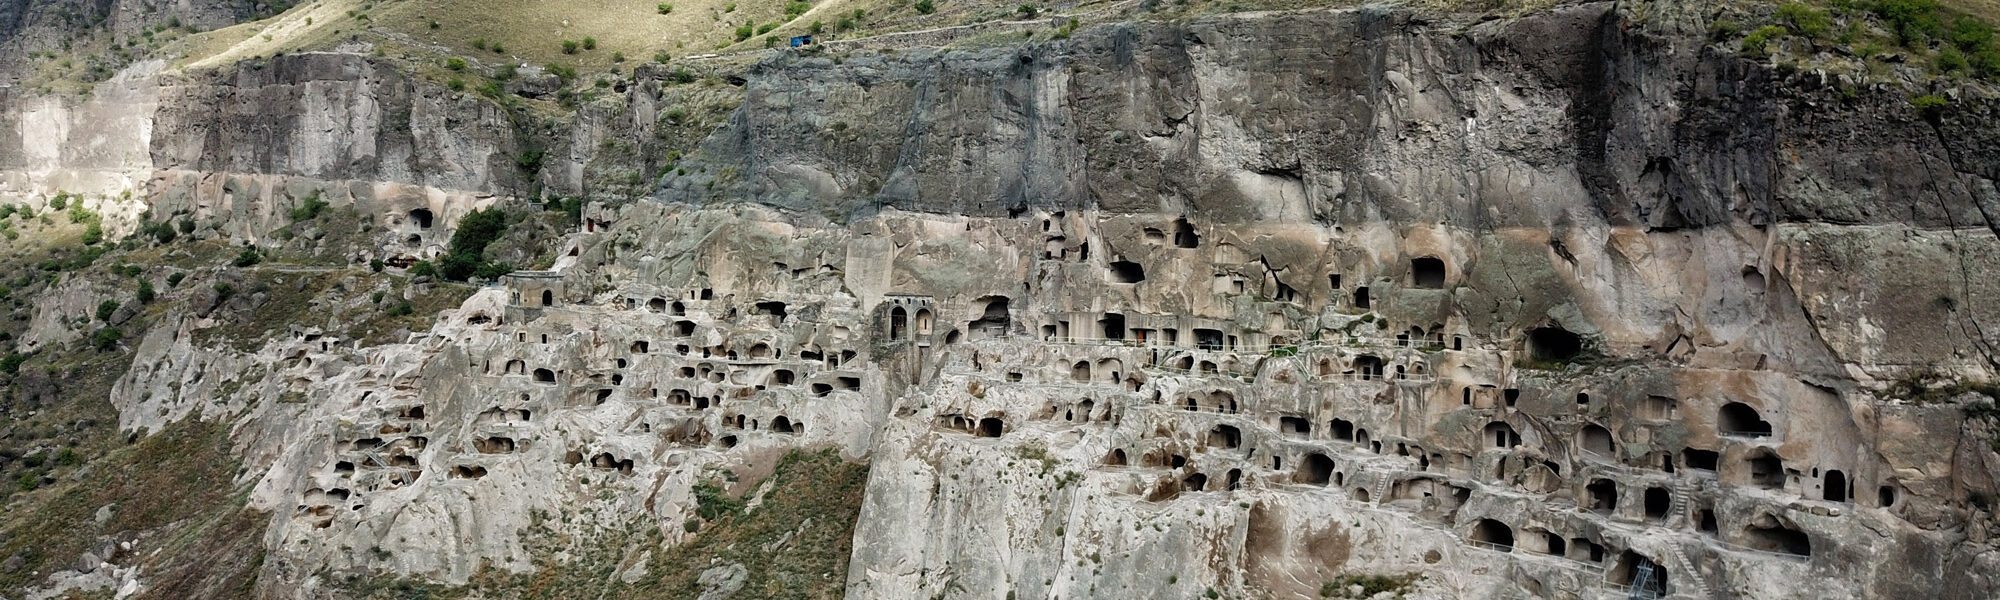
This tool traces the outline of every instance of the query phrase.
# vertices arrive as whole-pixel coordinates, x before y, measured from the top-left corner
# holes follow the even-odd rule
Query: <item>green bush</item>
[[[438,277],[437,267],[428,261],[418,261],[409,268],[409,274],[416,277]]]
[[[115,300],[104,300],[97,306],[95,314],[97,320],[104,321],[109,321],[120,307],[121,303]]]
[[[935,10],[935,6],[931,0],[919,0],[914,7],[917,12],[925,15],[932,14]]]
[[[1966,70],[1971,64],[1961,51],[1954,47],[1946,47],[1934,56],[1934,65],[1940,72],[1951,73]]]
[[[824,25],[822,21],[816,20],[809,25],[808,30],[808,34],[819,35],[824,29]]]
[[[124,336],[124,332],[120,328],[114,327],[106,327],[99,330],[92,336],[93,346],[100,351],[105,351],[115,349]]]
[[[169,275],[166,280],[169,287],[177,287],[178,284],[185,279],[185,273],[176,272]]]
[[[1757,29],[1745,37],[1741,45],[1742,53],[1749,55],[1765,55],[1768,51],[1768,45],[1771,40],[1780,38],[1786,35],[1788,30],[1782,27],[1771,25]]]
[[[290,216],[293,222],[309,221],[318,217],[330,204],[322,200],[319,193],[315,193],[307,198],[298,206],[291,209]]]
[[[785,13],[785,19],[788,21],[796,18],[810,11],[812,7],[810,2],[796,1],[786,2],[784,9]]]
[[[488,47],[488,42],[483,38],[477,38],[471,43],[475,49],[484,50]]]
[[[151,303],[155,298],[156,294],[155,290],[150,281],[144,280],[140,280],[136,294],[136,300],[142,304]]]
[[[411,302],[405,300],[393,305],[384,312],[391,317],[398,317],[410,315],[414,313],[414,308]]]
[[[672,13],[674,6],[671,4],[661,3],[656,6],[658,14],[665,15]]]
[[[561,43],[561,49],[564,54],[576,54],[580,46],[579,42],[571,40],[563,40]]]
[[[772,22],[774,23],[767,23],[759,26],[756,31],[756,35],[762,35],[774,30],[780,23]]]
[[[1935,0],[1879,0],[1872,5],[1876,14],[1888,22],[1889,27],[1904,45],[1913,47],[1941,34],[1943,30],[1943,23],[1939,3]]]
[[[583,49],[588,50],[594,50],[597,46],[597,42],[594,37],[586,37],[583,41]]]
[[[1831,32],[1832,20],[1826,12],[1801,2],[1793,1],[1780,4],[1776,15],[1792,33],[1815,40],[1824,38]]]
[[[244,246],[233,260],[233,265],[240,268],[253,266],[262,262],[263,258],[260,252],[253,246]]]
[[[445,62],[445,67],[450,70],[455,71],[462,71],[466,69],[467,65],[466,61],[461,58],[455,57],[450,57]],[[483,49],[483,43],[478,45]]]
[[[16,375],[21,365],[28,359],[27,355],[16,353],[10,353],[0,359],[0,372],[10,376]]]
[[[692,83],[696,78],[695,74],[684,66],[676,69],[672,76],[672,80],[676,83],[681,84]]]
[[[55,197],[49,202],[48,207],[52,210],[62,210],[67,208],[69,199],[68,193],[59,191]]]
[[[466,85],[462,78],[454,77],[447,80],[447,87],[453,91],[457,92],[459,91],[463,91]]]
[[[370,260],[369,267],[372,272],[379,273],[383,271],[385,265],[382,259],[378,258],[374,258]]]
[[[81,237],[82,244],[91,245],[95,245],[101,243],[104,238],[102,226],[98,223],[92,221],[86,228]]]
[[[734,33],[736,41],[740,42],[746,40],[755,34],[755,27],[754,22],[746,21],[745,24],[737,28]]]
[[[501,54],[505,53],[505,49],[503,45],[498,43],[491,44],[490,50],[496,54]]]
[[[181,234],[190,234],[194,232],[196,228],[194,223],[191,219],[183,219],[177,223],[177,228]]]

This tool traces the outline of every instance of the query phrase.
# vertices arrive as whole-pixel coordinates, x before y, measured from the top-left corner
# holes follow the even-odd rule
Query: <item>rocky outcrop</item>
[[[122,428],[139,431],[184,418],[233,418],[258,509],[273,512],[260,592],[269,597],[344,598],[334,574],[387,573],[468,585],[482,569],[527,573],[594,531],[639,521],[667,548],[699,537],[700,486],[725,481],[741,497],[786,449],[820,445],[872,464],[846,575],[848,598],[1319,597],[1350,592],[1348,574],[1420,574],[1401,589],[1417,597],[1988,597],[1999,461],[1980,383],[1995,377],[1993,178],[1989,100],[1968,91],[1950,111],[1918,113],[1895,91],[1759,64],[1707,43],[1699,18],[1593,3],[1520,18],[1456,23],[1378,7],[1108,25],[1021,47],[775,55],[745,74],[742,105],[684,161],[658,156],[692,112],[726,106],[734,91],[670,86],[654,68],[589,102],[553,137],[472,96],[443,92],[364,56],[305,53],[216,73],[164,74],[140,158],[127,136],[105,165],[150,171],[146,200],[157,214],[194,214],[238,238],[257,239],[315,193],[386,220],[394,243],[436,244],[417,224],[528,191],[514,156],[557,138],[536,178],[559,195],[654,188],[654,202],[592,204],[550,270],[515,273],[402,343],[368,347],[305,327],[250,352],[200,346],[193,332],[216,324],[181,315],[147,335],[114,394]]]

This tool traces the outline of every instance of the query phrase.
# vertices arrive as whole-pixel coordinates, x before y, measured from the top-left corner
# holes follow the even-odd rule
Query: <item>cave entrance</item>
[[[1534,360],[1548,362],[1566,361],[1574,358],[1581,353],[1583,347],[1581,337],[1560,327],[1538,327],[1529,332],[1527,343],[1530,355]]]
[[[1411,264],[1412,272],[1412,282],[1414,287],[1430,289],[1443,289],[1446,279],[1446,270],[1444,262],[1440,259],[1435,257],[1421,257],[1413,260]]]

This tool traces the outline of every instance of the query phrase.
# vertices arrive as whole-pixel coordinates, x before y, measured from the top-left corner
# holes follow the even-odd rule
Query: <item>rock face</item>
[[[1374,7],[1087,28],[1068,40],[1011,48],[774,57],[749,72],[742,106],[643,202],[591,205],[550,271],[516,272],[403,343],[368,347],[305,329],[249,353],[194,344],[195,317],[148,333],[113,396],[123,429],[148,431],[182,418],[232,418],[257,508],[273,511],[259,592],[266,597],[345,598],[323,573],[386,573],[467,585],[483,569],[534,571],[540,543],[640,520],[669,547],[693,538],[699,486],[719,472],[764,473],[788,448],[825,446],[872,465],[847,572],[847,598],[1312,598],[1374,590],[1347,575],[1422,574],[1394,590],[1425,598],[1991,598],[2000,554],[1988,538],[2000,464],[1990,419],[1967,411],[1995,375],[1996,213],[1993,101],[1968,95],[1952,113],[1926,119],[1891,89],[1838,93],[1822,74],[1780,72],[1710,46],[1686,16],[1586,4],[1519,19],[1448,25]],[[169,74],[88,110],[153,112],[142,135],[86,161],[78,134],[51,148],[24,132],[1,164],[19,182],[53,170],[151,170],[143,197],[155,214],[194,214],[255,240],[307,195],[320,194],[391,219],[394,245],[423,209],[440,224],[520,188],[518,131],[489,103],[427,87],[360,57],[316,53],[217,74]],[[654,84],[588,108],[543,180],[588,193],[602,173],[601,141],[652,127],[669,109]],[[699,565],[702,598],[743,597],[743,564]]]

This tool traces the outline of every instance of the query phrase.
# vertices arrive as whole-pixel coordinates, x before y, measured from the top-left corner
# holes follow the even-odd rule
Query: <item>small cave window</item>
[[[1143,267],[1137,263],[1129,261],[1113,261],[1109,265],[1111,279],[1112,283],[1127,284],[1135,284],[1145,280],[1145,275]]]
[[[1370,308],[1370,296],[1368,287],[1367,286],[1357,287],[1353,295],[1352,299],[1354,307],[1364,309]]]
[[[534,381],[540,383],[553,383],[555,380],[555,373],[549,369],[543,368],[537,368],[533,373]]]
[[[434,217],[431,210],[420,208],[411,210],[408,214],[412,222],[416,224],[420,229],[431,229]]]
[[[1412,272],[1412,282],[1415,288],[1441,289],[1445,286],[1446,276],[1446,269],[1442,260],[1435,257],[1421,257],[1413,260],[1411,264]]]
[[[554,296],[552,290],[543,290],[541,294],[541,306],[554,306]]]
[[[1192,226],[1184,217],[1174,222],[1174,244],[1180,248],[1198,248],[1201,239]]]
[[[1004,421],[996,417],[987,417],[979,420],[976,431],[978,437],[998,438],[1004,433]]]
[[[650,312],[658,313],[665,312],[667,307],[667,304],[664,298],[655,297],[648,301],[647,307]]]

